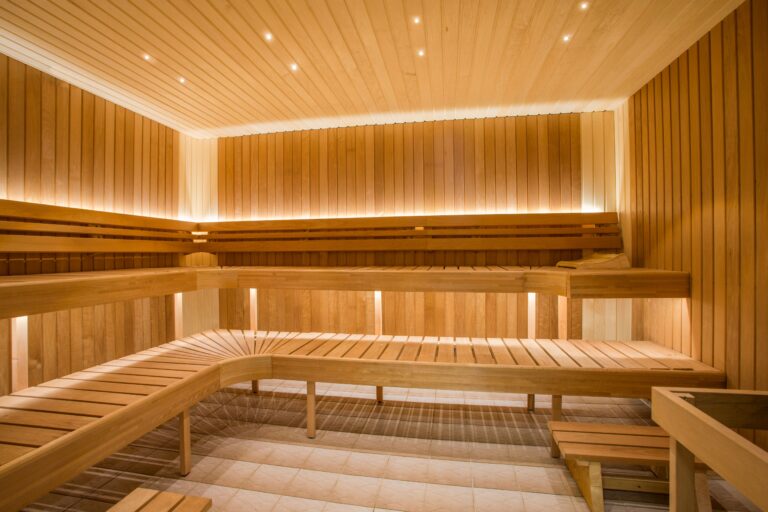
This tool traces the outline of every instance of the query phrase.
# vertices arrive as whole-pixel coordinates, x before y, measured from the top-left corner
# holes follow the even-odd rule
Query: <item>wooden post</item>
[[[259,393],[259,381],[257,380],[253,380],[252,383],[252,392],[253,394],[258,395]]]
[[[695,459],[693,453],[686,448],[674,439],[670,437],[670,498],[669,503],[671,512],[697,512],[697,501],[695,481]]]
[[[307,437],[311,439],[315,438],[316,432],[316,420],[315,411],[316,395],[315,397],[316,390],[316,386],[315,382],[307,381]]]
[[[527,397],[527,409],[530,413],[535,411],[535,394],[528,394]]]
[[[557,335],[558,339],[565,339],[569,340],[582,338],[582,308],[583,306],[582,299],[576,299],[560,296],[558,298],[558,324]]]
[[[189,409],[187,409],[178,415],[179,421],[179,440],[180,462],[179,472],[183,477],[189,474],[191,470],[191,434]]]
[[[562,414],[562,395],[552,395],[552,421],[560,421]],[[559,458],[560,454],[559,449],[552,435],[550,440],[551,446],[550,453],[553,458]]]
[[[384,399],[383,396],[383,387],[381,386],[376,386],[376,400],[378,404],[382,404]]]

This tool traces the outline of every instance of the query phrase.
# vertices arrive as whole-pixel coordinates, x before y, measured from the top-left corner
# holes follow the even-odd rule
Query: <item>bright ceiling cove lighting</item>
[[[179,77],[178,82],[179,80],[179,83],[183,85],[184,84],[186,84],[186,79],[183,77]]]
[[[571,35],[567,34],[562,37],[563,42],[569,42],[571,39]]]
[[[290,66],[291,71],[296,72],[297,72],[299,68],[297,63],[291,63]]]
[[[151,57],[150,55],[145,53],[143,56],[143,59],[146,61],[150,61]]]
[[[413,23],[419,25],[421,21],[421,18],[418,16],[414,16],[413,19]]]
[[[271,32],[267,32],[264,34],[264,38],[267,42],[271,42],[273,39],[273,35]]]
[[[579,4],[579,8],[583,11],[588,9],[589,5],[589,3],[585,1]]]
[[[417,55],[420,57],[424,57],[425,55],[425,51],[424,49],[420,49],[417,51]]]

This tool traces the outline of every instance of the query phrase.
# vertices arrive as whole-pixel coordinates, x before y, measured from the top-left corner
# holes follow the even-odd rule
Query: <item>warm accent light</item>
[[[269,42],[271,42],[273,39],[273,34],[270,32],[266,32],[264,35],[265,40]]]
[[[150,55],[145,53],[143,56],[143,59],[146,61],[150,61],[151,57]]]
[[[589,5],[589,3],[585,1],[579,4],[579,8],[583,11],[588,9]]]
[[[179,79],[178,79],[180,84],[182,84],[182,85],[186,83],[186,79],[183,77],[179,77]]]
[[[425,55],[425,51],[424,49],[420,49],[417,51],[417,55],[420,57],[424,57]]]
[[[296,72],[297,72],[299,68],[297,63],[291,63],[290,66],[291,71]]]
[[[569,42],[571,39],[571,35],[567,34],[562,37],[563,42]]]
[[[413,23],[418,25],[419,23],[420,25],[421,20],[419,16],[414,16],[413,19]]]

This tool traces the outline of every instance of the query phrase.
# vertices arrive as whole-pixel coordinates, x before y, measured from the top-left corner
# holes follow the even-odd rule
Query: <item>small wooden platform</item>
[[[590,509],[594,512],[604,512],[603,489],[663,493],[668,493],[669,484],[666,478],[637,478],[622,476],[608,476],[603,474],[602,463],[648,466],[663,477],[666,477],[669,464],[669,435],[660,427],[628,425],[563,422],[553,421],[548,424],[553,438]]]
[[[212,499],[195,496],[188,496],[176,493],[142,488],[137,488],[118,503],[109,509],[110,512],[207,512],[212,506]]]

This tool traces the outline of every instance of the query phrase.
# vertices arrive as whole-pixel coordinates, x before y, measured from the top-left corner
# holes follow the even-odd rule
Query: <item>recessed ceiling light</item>
[[[425,55],[425,51],[424,49],[420,49],[417,51],[417,55],[420,57],[424,57]]]
[[[183,85],[184,84],[186,83],[186,79],[183,77],[179,77],[178,82],[179,80],[179,83]]]
[[[413,19],[413,23],[416,24],[420,24],[421,20],[419,16],[414,16]]]
[[[273,39],[273,34],[270,32],[266,32],[264,35],[265,40],[269,42],[271,42]]]
[[[569,42],[571,39],[571,35],[567,34],[562,37],[563,42]]]
[[[299,68],[297,63],[291,63],[290,65],[290,69],[294,72],[298,71]]]
[[[146,61],[150,61],[151,57],[150,55],[145,53],[143,56],[143,59]]]
[[[589,6],[589,3],[585,1],[579,4],[579,8],[582,10],[587,10]]]

